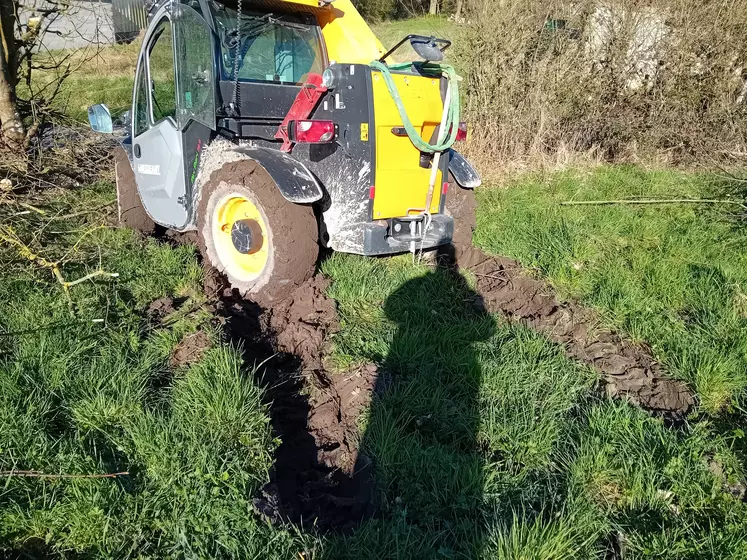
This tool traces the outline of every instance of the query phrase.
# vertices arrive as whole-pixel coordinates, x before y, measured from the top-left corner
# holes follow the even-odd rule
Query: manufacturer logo
[[[142,164],[138,164],[137,169],[138,173],[145,175],[161,176],[160,169],[160,165]]]

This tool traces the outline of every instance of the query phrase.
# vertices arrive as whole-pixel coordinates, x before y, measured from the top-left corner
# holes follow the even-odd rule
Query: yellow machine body
[[[267,8],[310,13],[314,14],[321,29],[325,42],[329,60],[343,63],[361,63],[366,64],[384,55],[387,51],[354,6],[350,0],[335,0],[331,2],[316,0],[254,0],[250,3],[261,5]]]
[[[424,141],[434,143],[442,119],[448,82],[446,77],[421,74],[418,66],[396,68],[390,72],[397,91],[393,96],[381,72],[369,64],[386,56],[387,50],[349,0],[248,0],[272,10],[312,14],[319,25],[330,70],[339,81],[316,106],[313,118],[334,121],[340,128],[339,150],[329,150],[325,158],[318,158],[323,149],[296,147],[294,155],[306,162],[327,190],[331,202],[323,213],[326,237],[323,242],[334,250],[369,255],[381,255],[444,244],[451,240],[453,221],[444,214],[445,204],[444,181],[449,168],[449,156],[440,158],[435,175],[431,169],[435,158],[416,147],[408,135],[394,97],[400,97],[410,122]]]
[[[325,9],[317,12],[317,19],[322,30],[329,60],[344,63],[361,63],[366,64],[384,55],[387,51],[349,0],[336,0],[332,5]]]
[[[398,136],[392,133],[392,129],[403,128],[403,123],[395,103],[380,73],[373,71],[373,102],[376,145],[375,171],[376,183],[372,219],[383,219],[407,216],[409,210],[423,211],[426,200],[431,176],[431,169],[420,167],[420,152],[406,136]],[[349,0],[335,0],[330,6],[316,13],[321,27],[329,59],[340,63],[368,63],[383,56],[387,51]],[[411,74],[394,74],[393,78],[410,120],[425,141],[430,141],[442,118],[443,108],[442,90],[440,80]],[[428,210],[432,213],[438,212],[442,193],[443,175],[440,169],[437,174],[431,205]]]
[[[376,152],[375,165],[376,189],[373,207],[373,219],[382,219],[406,216],[423,211],[428,193],[432,169],[420,166],[421,153],[406,135],[402,135],[403,123],[394,101],[381,74],[374,71],[372,78],[373,87],[374,119],[376,130]],[[423,139],[430,142],[441,120],[443,111],[443,102],[441,94],[441,80],[417,75],[394,73],[393,78],[410,120]],[[439,210],[443,179],[440,169],[437,174],[429,212],[435,213]],[[392,132],[399,128],[399,136]]]

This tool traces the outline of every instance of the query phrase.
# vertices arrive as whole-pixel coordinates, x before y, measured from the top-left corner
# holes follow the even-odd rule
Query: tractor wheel
[[[136,230],[144,234],[152,234],[157,226],[147,213],[144,208],[138,192],[135,175],[126,153],[122,147],[118,147],[114,154],[118,215],[118,224]]]
[[[446,211],[454,220],[454,230],[450,249],[449,260],[461,268],[468,268],[475,264],[473,260],[477,257],[477,253],[472,244],[473,233],[476,227],[476,211],[477,205],[474,190],[463,188],[456,183],[454,177],[449,174],[449,188],[446,200]]]
[[[212,174],[209,182],[203,186],[198,207],[198,231],[200,247],[207,262],[226,276],[231,285],[244,296],[264,306],[269,306],[282,300],[313,274],[319,253],[317,222],[312,207],[289,203],[282,195],[277,186],[263,168],[253,161],[244,160],[227,164]]]

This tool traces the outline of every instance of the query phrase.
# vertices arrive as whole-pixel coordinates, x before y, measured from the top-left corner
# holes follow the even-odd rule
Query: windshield
[[[223,80],[235,80],[237,73],[239,81],[296,84],[304,83],[309,73],[322,73],[324,68],[323,52],[318,27],[304,22],[300,18],[284,14],[243,12],[239,23],[237,19],[237,10],[213,4],[215,21],[221,48],[221,72]]]

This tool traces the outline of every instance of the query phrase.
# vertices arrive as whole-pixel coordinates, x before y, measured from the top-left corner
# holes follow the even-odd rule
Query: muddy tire
[[[319,253],[317,220],[311,207],[291,203],[284,198],[275,183],[262,167],[249,159],[226,164],[212,174],[208,183],[203,186],[198,205],[198,226],[199,246],[207,263],[226,276],[232,288],[237,289],[242,296],[268,307],[281,301],[313,275]]]
[[[124,148],[118,147],[115,151],[114,156],[118,214],[118,224],[136,230],[144,234],[150,234],[155,231],[156,225],[145,210],[138,192],[135,175]]]
[[[446,200],[446,213],[454,219],[454,230],[452,238],[452,243],[449,249],[448,259],[454,264],[462,268],[468,268],[475,264],[476,252],[472,244],[473,233],[476,228],[476,211],[477,205],[474,190],[461,188],[450,174],[449,179],[449,188]]]

